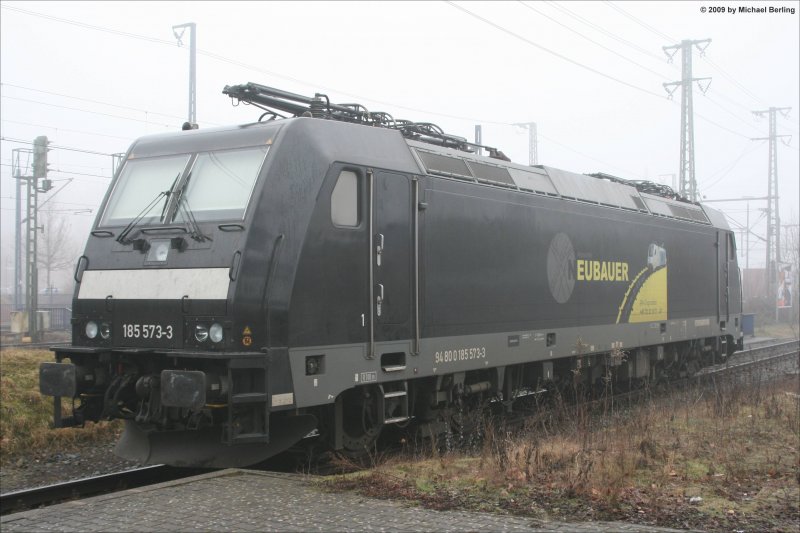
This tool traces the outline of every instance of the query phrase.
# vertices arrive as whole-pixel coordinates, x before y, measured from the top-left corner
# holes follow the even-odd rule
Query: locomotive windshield
[[[125,165],[111,197],[108,202],[102,221],[102,225],[115,225],[128,223],[150,205],[161,192],[169,191],[183,172],[190,158],[189,154],[174,156],[129,160]],[[162,195],[144,216],[141,223],[146,224],[158,221],[163,212],[167,199],[167,195]]]
[[[187,222],[187,216],[191,216],[198,221],[242,219],[268,147],[259,146],[239,149],[213,151],[160,157],[128,159],[108,202],[101,221],[101,225],[117,225],[126,224],[141,215],[140,225],[176,222]]]
[[[202,153],[198,155],[185,184],[181,200],[197,220],[242,219],[263,160],[267,151],[267,146],[235,150],[230,150]],[[178,211],[174,221],[185,221],[185,211]]]

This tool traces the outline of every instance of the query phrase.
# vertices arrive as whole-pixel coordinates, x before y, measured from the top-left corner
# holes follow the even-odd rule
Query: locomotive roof
[[[394,118],[390,113],[370,111],[360,104],[335,104],[324,94],[318,93],[309,97],[255,83],[249,82],[241,85],[225,86],[222,92],[235,102],[254,106],[265,111],[261,117],[284,118],[281,113],[314,119],[319,124],[347,124],[374,131],[393,131],[400,134],[409,145],[414,161],[410,161],[391,148],[391,141],[384,137],[380,147],[385,151],[370,151],[371,135],[354,134],[364,143],[355,152],[352,146],[343,145],[338,134],[326,140],[343,152],[363,160],[370,159],[380,162],[384,157],[396,164],[417,166],[427,174],[471,181],[483,184],[628,210],[729,229],[726,221],[720,213],[682,197],[668,187],[645,180],[628,180],[601,173],[582,175],[545,166],[526,167],[514,164],[498,149],[470,142],[465,138],[447,133],[434,124]],[[489,152],[489,158],[484,158],[473,153],[484,149]],[[386,166],[398,170],[407,171],[396,166]]]
[[[222,149],[249,146],[262,145],[273,139],[283,124],[282,122],[261,122],[238,125],[168,132],[143,136],[136,140],[130,148],[128,157],[156,156],[170,154]]]
[[[624,180],[610,176],[606,178],[584,175],[543,165],[527,166],[410,140],[406,142],[417,156],[421,165],[429,174],[471,181],[484,184],[577,201],[703,224],[729,230],[729,226],[722,213],[706,206],[672,199],[639,191],[634,185],[626,184]]]
[[[285,127],[330,143],[329,155],[336,160],[379,166],[383,163],[404,172],[422,172],[430,175],[462,180],[557,198],[588,203],[713,226],[728,230],[729,226],[721,213],[709,207],[645,193],[621,179],[605,175],[589,176],[542,165],[528,166],[405,138],[396,130],[314,118],[291,118],[279,120],[149,135],[136,140],[129,151],[129,158],[269,144],[275,139],[281,129]],[[403,144],[407,145],[413,160],[401,153]],[[336,134],[320,137],[316,134],[326,132]]]

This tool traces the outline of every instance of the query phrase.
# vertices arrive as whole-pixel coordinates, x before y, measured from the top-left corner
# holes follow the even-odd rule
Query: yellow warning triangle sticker
[[[249,327],[250,326],[246,326],[244,330],[243,331],[243,335],[251,335],[252,333]]]

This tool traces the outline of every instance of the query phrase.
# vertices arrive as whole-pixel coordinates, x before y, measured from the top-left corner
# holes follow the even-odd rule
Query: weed
[[[52,353],[41,350],[21,350],[5,349],[0,352],[0,445],[2,449],[0,460],[3,464],[13,459],[22,452],[29,453],[33,451],[40,454],[74,449],[100,441],[108,442],[116,438],[121,430],[121,424],[117,422],[103,422],[96,424],[89,424],[84,428],[68,428],[56,430],[52,429],[53,403],[51,397],[43,397],[38,390],[38,368],[40,361],[52,361]],[[63,401],[62,414],[69,415],[69,402]]]
[[[760,374],[749,377],[715,381],[710,387],[693,386],[648,398],[639,405],[625,406],[606,397],[592,407],[576,386],[552,395],[549,407],[532,416],[522,430],[512,431],[504,425],[485,420],[483,446],[473,455],[466,446],[446,453],[432,452],[429,459],[410,464],[381,466],[359,489],[413,499],[433,508],[497,509],[509,512],[563,519],[624,520],[672,527],[717,530],[775,530],[796,529],[800,480],[800,423],[799,384],[796,378],[766,382]],[[690,505],[689,497],[702,497]],[[573,396],[569,402],[561,394]]]

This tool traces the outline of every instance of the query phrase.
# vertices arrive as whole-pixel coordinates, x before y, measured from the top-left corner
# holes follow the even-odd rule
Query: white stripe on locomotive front
[[[115,299],[141,300],[145,299],[164,300],[177,300],[186,296],[191,299],[214,300],[226,300],[230,283],[229,268],[196,268],[191,269],[98,270],[86,270],[83,275],[78,295],[78,299],[104,299],[110,296]]]

